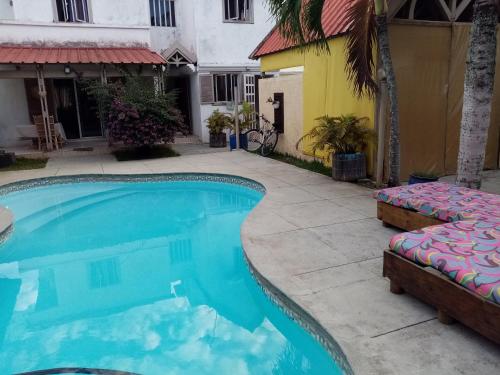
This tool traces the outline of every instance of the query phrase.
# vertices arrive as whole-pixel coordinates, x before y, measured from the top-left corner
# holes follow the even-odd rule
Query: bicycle
[[[271,154],[274,150],[277,144],[278,140],[278,132],[274,126],[263,114],[258,117],[264,124],[257,129],[252,129],[246,132],[247,140],[248,144],[247,147],[247,151],[252,152],[260,152],[262,156],[267,156]]]

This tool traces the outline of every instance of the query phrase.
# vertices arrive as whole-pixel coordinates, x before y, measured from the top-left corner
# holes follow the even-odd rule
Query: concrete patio
[[[389,292],[389,282],[382,277],[382,254],[395,230],[383,227],[376,217],[376,203],[371,197],[371,190],[352,184],[335,182],[324,176],[245,152],[203,152],[184,146],[184,156],[174,158],[127,162],[116,162],[110,154],[92,154],[83,152],[51,157],[45,169],[38,170],[0,173],[0,184],[31,178],[76,174],[120,174],[186,172],[225,173],[251,178],[264,184],[267,190],[266,196],[250,215],[242,228],[242,241],[246,254],[258,271],[319,321],[341,345],[356,374],[500,374],[500,348],[460,324],[445,326],[437,321],[436,311],[408,295],[394,295]],[[499,176],[488,176],[492,190],[500,187]]]

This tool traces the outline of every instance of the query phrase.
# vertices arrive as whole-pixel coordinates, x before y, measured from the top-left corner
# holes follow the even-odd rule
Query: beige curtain
[[[430,172],[442,175],[455,173],[457,157],[462,106],[465,63],[468,45],[469,25],[393,24],[390,27],[391,48],[399,91],[401,131],[401,174],[403,181],[413,172]],[[489,135],[485,168],[498,168],[500,116],[500,56],[499,54],[497,69],[492,118]]]

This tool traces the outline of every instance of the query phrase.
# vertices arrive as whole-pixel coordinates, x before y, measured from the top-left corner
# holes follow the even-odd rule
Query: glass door
[[[78,107],[74,89],[74,84],[72,79],[53,79],[55,105],[57,116],[57,121],[61,123],[62,125],[67,139],[77,139],[81,138],[78,114]]]
[[[78,101],[78,108],[81,136],[82,138],[91,137],[99,137],[103,136],[103,132],[100,120],[98,116],[98,105],[95,99],[87,94],[81,83],[80,83],[75,80],[74,83],[75,91]]]

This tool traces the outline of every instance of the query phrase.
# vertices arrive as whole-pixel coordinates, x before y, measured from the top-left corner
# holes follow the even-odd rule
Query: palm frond
[[[328,49],[328,46],[323,28],[322,21],[322,17],[325,0],[309,0],[305,2],[304,8],[303,19],[303,24],[309,41],[314,41],[315,46],[320,49]]]
[[[366,94],[370,97],[374,95],[377,89],[374,56],[374,47],[377,41],[377,33],[375,17],[374,0],[351,0],[347,16],[347,20],[351,26],[350,31],[347,37],[346,50],[347,60],[346,71],[348,78],[353,84],[353,88],[356,95],[360,97]]]
[[[294,45],[300,46],[302,48],[308,48],[313,46],[320,50],[328,51],[328,46],[325,34],[322,25],[322,13],[325,0],[266,0],[271,14],[276,21],[280,32],[282,36]]]

